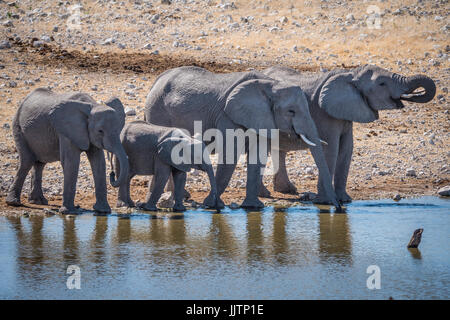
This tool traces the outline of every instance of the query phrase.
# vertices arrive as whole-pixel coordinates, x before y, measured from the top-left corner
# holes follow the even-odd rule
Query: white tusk
[[[321,140],[320,141],[322,144],[327,146],[329,144],[325,141]]]
[[[316,144],[315,144],[308,139],[302,134],[300,134],[300,136],[306,144],[310,145],[311,146],[316,146]]]

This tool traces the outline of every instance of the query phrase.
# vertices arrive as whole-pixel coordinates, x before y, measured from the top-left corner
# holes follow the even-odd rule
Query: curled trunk
[[[436,91],[436,87],[434,81],[428,77],[423,75],[416,75],[408,77],[401,77],[400,80],[404,85],[407,88],[405,94],[402,94],[401,99],[407,101],[419,103],[425,103],[430,101],[434,98]],[[423,88],[424,90],[417,92],[413,92],[419,88]]]

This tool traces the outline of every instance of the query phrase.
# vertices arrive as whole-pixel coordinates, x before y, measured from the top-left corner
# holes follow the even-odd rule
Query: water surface
[[[98,216],[88,213],[73,217],[0,217],[0,299],[117,299],[338,299],[450,299],[450,293],[450,200],[432,197],[395,201],[390,200],[354,201],[343,214],[328,212],[311,205],[300,206],[279,210],[269,207],[260,212],[227,209],[219,214],[204,210],[187,211],[183,214],[167,213],[152,214],[137,212],[130,215],[116,214]],[[67,289],[66,282],[69,276],[66,272],[69,265],[78,265],[81,271],[81,289]],[[381,272],[381,289],[369,290],[366,285],[369,265],[377,265]],[[405,247],[416,228],[425,228],[419,250],[409,250]]]

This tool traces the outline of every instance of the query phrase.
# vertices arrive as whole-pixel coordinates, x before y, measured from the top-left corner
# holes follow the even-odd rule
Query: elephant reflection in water
[[[319,221],[319,252],[320,258],[326,261],[332,260],[341,264],[352,264],[352,244],[350,232],[350,228],[347,214],[340,214],[318,213]]]
[[[45,218],[41,216],[33,216],[26,219],[19,217],[7,217],[8,220],[16,236],[17,244],[16,260],[19,279],[25,283],[33,282],[52,283],[56,281],[60,283],[60,278],[61,270],[66,270],[67,266],[79,263],[79,241],[76,232],[75,219],[69,218],[62,219],[63,239],[62,247],[51,235],[45,235],[44,222]]]
[[[188,224],[183,214],[162,214],[153,215],[143,223],[148,226],[142,227],[143,220],[119,217],[116,221],[113,217],[98,216],[93,218],[95,222],[87,252],[81,252],[80,241],[77,235],[77,224],[86,223],[77,218],[62,218],[63,237],[62,243],[45,233],[44,220],[50,218],[32,217],[24,221],[19,218],[8,218],[15,233],[18,245],[17,257],[20,276],[29,279],[47,281],[44,277],[51,277],[48,266],[57,274],[72,264],[89,264],[99,271],[106,270],[106,266],[111,264],[113,273],[120,271],[134,261],[150,259],[154,264],[165,268],[169,265],[174,274],[185,272],[186,263],[193,264],[202,263],[207,259],[218,257],[225,261],[243,261],[250,265],[260,262],[281,265],[297,264],[312,255],[328,261],[332,259],[339,263],[351,263],[352,248],[348,217],[344,214],[318,214],[318,246],[314,236],[304,237],[301,232],[289,231],[289,212],[275,212],[271,214],[256,212],[251,212],[241,216],[247,219],[244,230],[236,228],[232,221],[233,217],[225,214],[212,214],[206,217],[208,226],[201,225],[197,230],[192,230],[198,226],[198,220]],[[44,265],[46,269],[42,275],[39,271]],[[31,227],[31,232],[26,231],[28,222]],[[140,248],[143,248],[141,256],[137,255]],[[55,228],[53,219],[51,228]]]

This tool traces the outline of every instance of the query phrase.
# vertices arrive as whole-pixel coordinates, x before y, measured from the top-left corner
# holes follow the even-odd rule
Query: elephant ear
[[[162,139],[162,141],[158,143],[157,148],[158,156],[160,160],[173,167],[181,171],[185,172],[189,172],[192,168],[192,164],[190,164],[190,158],[184,152],[183,146],[185,145],[182,139],[174,137],[168,137]]]
[[[359,91],[352,82],[353,76],[350,74],[340,74],[329,78],[322,87],[319,97],[319,106],[327,112],[333,118],[340,119],[364,123],[371,122],[378,119],[378,112],[371,109]]]
[[[90,143],[88,131],[88,119],[93,105],[79,101],[66,100],[54,106],[49,114],[50,121],[57,133],[66,137],[81,150],[88,151]]]
[[[233,122],[242,126],[248,129],[255,129],[258,134],[260,129],[267,129],[267,136],[270,136],[270,129],[276,129],[276,126],[273,114],[273,107],[271,99],[272,92],[272,88],[274,84],[274,80],[267,80],[257,79],[243,82],[234,88],[228,96],[224,110]]]
[[[124,107],[119,98],[115,97],[113,97],[111,98],[105,102],[106,105],[112,108],[116,111],[119,116],[120,120],[121,128],[123,128],[125,121],[126,113],[125,115]]]

